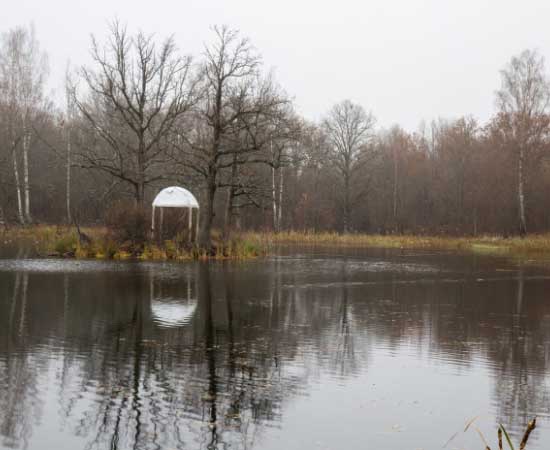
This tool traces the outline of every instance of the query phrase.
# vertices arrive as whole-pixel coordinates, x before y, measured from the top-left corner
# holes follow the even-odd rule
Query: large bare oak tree
[[[105,145],[86,147],[78,154],[82,167],[101,170],[133,187],[136,205],[143,206],[146,187],[166,176],[167,155],[172,145],[173,132],[177,124],[196,101],[195,80],[192,74],[191,58],[179,54],[173,38],[168,38],[159,44],[149,35],[139,32],[134,36],[130,36],[125,28],[116,22],[111,25],[109,40],[103,46],[93,37],[92,44],[93,67],[83,67],[79,74],[86,90],[81,93],[75,88],[75,105]]]
[[[182,133],[184,148],[179,160],[182,165],[191,170],[201,179],[204,189],[201,198],[201,216],[199,238],[200,247],[207,250],[211,249],[211,233],[216,195],[220,187],[231,188],[233,183],[222,180],[221,173],[230,169],[235,176],[237,166],[250,163],[252,156],[264,148],[268,138],[267,128],[272,119],[288,101],[279,91],[271,77],[261,77],[261,59],[247,38],[242,38],[237,31],[224,26],[214,28],[214,43],[205,47],[204,58],[201,73],[201,99],[195,111],[195,116],[190,125],[190,130]]]
[[[348,100],[345,100],[333,106],[324,120],[323,125],[330,144],[330,157],[336,168],[342,180],[343,202],[343,229],[344,233],[349,231],[351,208],[354,201],[352,182],[355,174],[362,162],[366,162],[369,149],[368,145],[373,133],[375,118],[370,112],[366,112],[363,107]]]

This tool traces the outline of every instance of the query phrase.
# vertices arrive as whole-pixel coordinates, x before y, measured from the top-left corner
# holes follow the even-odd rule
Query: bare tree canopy
[[[221,184],[221,171],[245,163],[256,153],[261,151],[267,140],[266,130],[273,117],[280,113],[280,107],[288,102],[270,77],[261,77],[261,59],[247,38],[241,38],[238,31],[225,27],[214,27],[214,42],[205,48],[201,74],[201,99],[196,109],[191,131],[182,133],[185,143],[184,150],[180,159],[181,164],[195,173],[202,179],[204,194],[201,198],[201,224],[199,242],[203,248],[209,249],[216,194]]]
[[[47,58],[32,27],[20,27],[3,33],[0,45],[0,223],[65,222],[108,224],[135,213],[145,225],[151,211],[148,202],[156,191],[170,185],[183,185],[197,195],[201,208],[199,246],[213,252],[212,229],[220,229],[223,242],[229,240],[232,231],[249,229],[338,231],[342,232],[475,234],[482,233],[519,234],[550,231],[550,86],[544,60],[536,50],[526,50],[510,59],[501,72],[502,82],[495,95],[496,115],[484,124],[472,117],[442,118],[423,124],[414,132],[396,125],[386,129],[376,126],[374,115],[351,99],[336,103],[319,122],[310,122],[300,115],[272,71],[266,70],[260,52],[238,31],[227,26],[214,27],[202,53],[195,60],[181,53],[172,37],[163,40],[143,32],[131,33],[115,20],[103,39],[92,38],[90,65],[67,73],[65,104],[55,105],[44,91],[48,73]]]
[[[32,222],[30,202],[30,186],[29,153],[31,146],[31,140],[36,121],[42,110],[46,109],[44,94],[44,85],[48,72],[47,55],[41,51],[34,27],[18,27],[2,35],[2,45],[0,49],[0,101],[4,104],[6,116],[5,124],[11,150],[14,176],[17,195],[19,223],[23,224]],[[23,177],[22,186],[19,168],[21,164],[18,160],[22,155]],[[22,199],[22,189],[24,198]]]
[[[159,44],[155,42],[153,37],[140,32],[130,37],[124,27],[117,22],[111,25],[109,40],[102,46],[96,39],[92,38],[92,55],[95,65],[91,68],[83,67],[79,74],[85,88],[85,92],[80,92],[75,88],[75,102],[80,112],[105,145],[85,148],[79,155],[83,167],[101,170],[131,185],[135,192],[135,200],[137,204],[143,205],[146,186],[167,176],[159,167],[167,161],[167,155],[171,148],[174,129],[184,114],[188,112],[196,101],[195,80],[191,71],[191,57],[179,55],[175,42],[171,37]]]
[[[550,102],[550,85],[545,70],[544,58],[535,51],[525,50],[519,55],[513,57],[508,65],[501,71],[502,87],[496,94],[502,128],[509,145],[514,149],[517,161],[517,186],[519,225],[519,231],[521,235],[527,234],[527,226],[525,200],[525,174],[527,159],[534,153],[541,150],[548,140],[549,124],[547,115]]]
[[[349,99],[333,106],[324,120],[323,125],[329,139],[331,152],[330,157],[339,173],[343,182],[343,231],[348,232],[352,203],[352,178],[361,161],[366,159],[369,141],[372,137],[375,120],[372,114],[366,112],[362,106],[352,103]]]

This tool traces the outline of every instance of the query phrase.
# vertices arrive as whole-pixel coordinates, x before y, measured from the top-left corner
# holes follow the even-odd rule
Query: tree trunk
[[[18,215],[19,224],[23,225],[26,223],[24,218],[21,191],[20,179],[17,161],[16,147],[14,142],[12,145],[12,152],[14,173],[16,192],[17,197]]]
[[[236,188],[235,185],[237,178],[237,157],[235,154],[233,158],[233,163],[231,167],[231,171],[230,186],[227,193],[227,198],[225,211],[224,218],[224,229],[223,233],[224,239],[228,239],[232,231],[233,225],[233,220],[235,201]]]
[[[393,160],[393,224],[394,232],[396,232],[398,227],[397,226],[397,208],[398,186],[398,168],[397,155],[394,149]]]
[[[225,207],[224,218],[224,229],[223,233],[224,239],[228,239],[230,237],[232,225],[233,206],[234,200],[234,188],[229,186],[227,193],[227,198]]]
[[[143,136],[141,136],[137,156],[137,171],[136,194],[136,205],[140,208],[144,207],[145,193],[145,186],[146,184],[145,179],[146,175],[145,158],[145,146]]]
[[[525,210],[524,182],[524,150],[521,146],[519,151],[518,166],[518,196],[519,218],[519,232],[520,236],[524,237],[527,233]]]
[[[30,193],[29,172],[29,168],[28,155],[30,144],[30,135],[25,128],[23,139],[23,161],[24,183],[25,212],[25,218],[28,224],[32,223],[32,219],[30,211]]]
[[[275,166],[273,165],[271,166],[272,184],[272,221],[273,231],[277,233],[277,214],[276,183]]]
[[[138,208],[142,208],[144,206],[145,184],[141,179],[134,185],[135,189],[135,203]]]
[[[460,228],[460,233],[464,233],[464,214],[465,192],[464,169],[461,163],[461,168],[459,176],[458,191],[458,202],[457,200],[458,205],[457,209],[458,219],[457,223]]]
[[[344,234],[348,233],[349,229],[350,205],[350,192],[349,173],[344,174],[344,201],[343,210],[344,208],[343,215],[343,232]]]
[[[70,126],[67,129],[67,137],[66,170],[66,216],[67,224],[71,224],[72,219],[71,216],[71,137]]]
[[[283,188],[283,178],[284,176],[282,167],[279,167],[279,192],[277,218],[277,231],[281,231],[282,219],[282,210]]]
[[[214,214],[214,204],[216,189],[216,173],[215,169],[210,168],[206,185],[206,191],[203,200],[202,198],[201,213],[202,217],[200,222],[199,243],[200,248],[210,252],[212,247],[211,242],[211,231]]]
[[[234,212],[233,214],[234,216],[232,220],[233,228],[238,231],[242,230],[241,229],[241,219],[240,210],[237,208]]]

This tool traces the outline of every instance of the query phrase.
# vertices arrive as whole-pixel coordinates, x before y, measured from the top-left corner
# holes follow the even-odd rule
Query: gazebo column
[[[160,207],[160,216],[159,233],[159,237],[162,241],[163,223],[163,216],[164,208],[162,207]]]
[[[192,209],[190,206],[188,209],[188,238],[189,242],[192,242]]]
[[[152,212],[151,227],[151,237],[154,238],[155,224],[155,207],[153,204],[152,208]]]
[[[195,243],[199,242],[198,241],[199,231],[199,224],[200,212],[199,208],[196,208],[196,226],[195,239]]]

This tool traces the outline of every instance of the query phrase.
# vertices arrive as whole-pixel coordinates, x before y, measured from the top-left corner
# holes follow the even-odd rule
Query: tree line
[[[47,93],[48,59],[32,27],[18,27],[3,33],[0,45],[0,222],[7,223],[62,222],[104,223],[110,211],[147,216],[152,198],[162,188],[175,183],[188,188],[197,196],[201,207],[199,245],[209,247],[212,227],[219,227],[226,236],[238,229],[303,230],[353,232],[456,234],[523,234],[550,230],[548,158],[550,151],[550,86],[542,55],[529,49],[511,58],[501,71],[501,85],[495,93],[495,115],[484,124],[469,116],[423,123],[412,133],[397,125],[386,129],[377,126],[375,114],[363,106],[346,99],[336,104],[316,123],[297,114],[292,97],[278,84],[273,73],[266,69],[259,51],[238,31],[225,26],[214,27],[202,53],[194,58],[179,50],[173,37],[162,40],[143,32],[131,33],[117,21],[111,24],[104,39],[92,38],[90,65],[67,68],[63,105]]]

